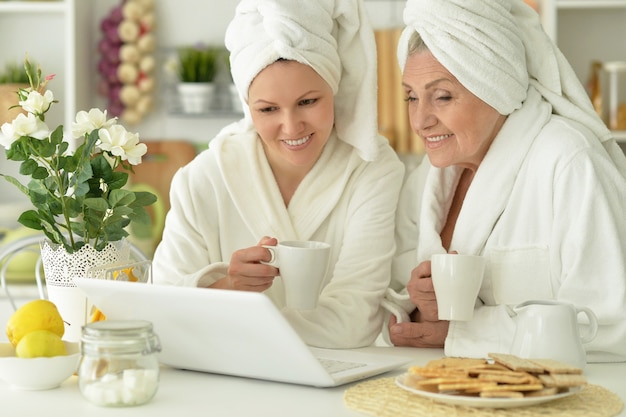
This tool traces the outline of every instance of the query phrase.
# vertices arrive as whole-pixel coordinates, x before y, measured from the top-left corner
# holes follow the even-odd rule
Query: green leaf
[[[91,131],[87,137],[85,143],[84,141],[83,158],[86,159],[90,159],[93,153],[93,151],[95,147],[95,145],[99,138],[99,129],[98,129]]]
[[[117,241],[129,235],[129,233],[122,228],[116,228],[118,227],[114,228],[106,228],[105,231],[105,237],[106,235],[108,241]]]
[[[68,252],[72,253],[68,248],[70,246],[64,236],[53,224],[46,222],[42,222],[44,234],[46,235],[46,237],[56,244],[63,245]]]
[[[46,196],[38,193],[31,193],[30,196],[31,203],[37,208],[46,208],[48,205]]]
[[[69,199],[65,199],[65,205],[67,212],[67,213],[70,218],[74,218],[80,216],[82,213],[82,199],[68,198]]]
[[[51,133],[50,138],[52,143],[59,146],[59,154],[63,154],[67,149],[70,143],[63,141],[64,136],[63,125],[60,125]]]
[[[134,222],[145,225],[149,225],[152,223],[152,219],[147,211],[142,207],[135,207],[132,214],[129,215],[129,219],[133,222]]]
[[[115,189],[110,192],[108,200],[111,207],[125,206],[131,204],[135,199],[135,194],[130,191],[122,189]]]
[[[25,186],[15,178],[11,176],[3,174],[0,174],[0,176],[4,177],[5,180],[14,185],[25,195],[29,195],[29,191],[28,187]]]
[[[123,172],[112,172],[110,176],[106,178],[109,185],[110,189],[120,189],[126,185],[128,180],[129,175],[127,173]]]
[[[126,217],[131,214],[135,211],[131,208],[127,206],[118,206],[113,209],[113,215],[122,217],[120,216]]]
[[[109,207],[109,206],[106,200],[102,198],[87,198],[84,200],[84,204],[87,208],[101,212],[105,212]]]
[[[157,196],[149,192],[145,192],[139,191],[135,193],[135,200],[133,204],[133,206],[148,206],[154,204],[157,200]]]
[[[52,157],[53,155],[57,154],[57,146],[53,143],[47,140],[40,140],[36,142],[36,146],[38,150],[40,156],[46,158]]]
[[[94,175],[90,161],[87,159],[82,160],[78,159],[77,161],[76,159],[73,161],[77,168],[75,174],[72,178],[73,182],[78,183],[84,183]]]
[[[49,175],[47,170],[43,167],[37,167],[33,173],[32,174],[32,178],[35,179],[44,179],[48,177]]]
[[[58,168],[63,170],[67,172],[73,172],[77,170],[78,164],[77,158],[73,156],[61,156],[63,157],[59,157],[59,161]]]
[[[111,166],[105,157],[101,153],[89,161],[94,175],[101,178],[106,178],[112,174],[113,170]]]
[[[74,195],[78,197],[80,197],[84,196],[88,194],[90,190],[89,184],[85,182],[86,183],[78,183],[74,185]]]
[[[48,187],[47,180],[53,180],[52,178],[48,178],[48,179],[43,181],[41,180],[31,180],[28,184],[29,189],[33,192],[41,194],[47,194],[48,192]]]
[[[39,214],[33,210],[27,210],[20,215],[18,219],[19,223],[29,228],[37,230],[42,230],[41,221]]]
[[[85,225],[84,221],[76,222],[78,221],[73,221],[69,223],[72,230],[76,235],[80,236],[84,236],[85,232]]]
[[[32,174],[39,166],[35,160],[31,159],[26,159],[20,166],[19,173],[23,175],[28,176]]]
[[[8,160],[17,161],[24,161],[28,159],[29,158],[28,154],[24,152],[16,142],[14,142],[11,147],[6,152],[6,156]]]
[[[83,220],[84,224],[84,228],[88,235],[92,238],[98,236],[98,234],[103,225],[102,215],[94,212],[86,211]]]

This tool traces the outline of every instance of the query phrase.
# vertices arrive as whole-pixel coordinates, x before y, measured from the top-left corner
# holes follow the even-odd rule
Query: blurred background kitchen
[[[110,114],[118,114],[129,130],[139,132],[141,140],[148,143],[150,153],[136,170],[134,181],[157,189],[163,204],[161,211],[168,209],[167,192],[172,173],[208,144],[221,127],[242,117],[236,98],[230,92],[226,60],[220,60],[211,102],[187,111],[178,92],[179,77],[172,71],[177,62],[179,48],[201,45],[223,48],[223,35],[239,0],[82,0],[14,1],[0,0],[0,76],[11,63],[21,65],[25,57],[41,65],[45,74],[57,74],[49,86],[60,103],[48,119],[49,125],[64,124],[67,130],[78,110],[87,110],[93,107],[108,108]],[[597,110],[619,139],[626,151],[626,38],[626,0],[528,0],[540,13],[547,32],[558,44],[589,91]],[[376,31],[379,59],[379,127],[410,168],[421,158],[421,143],[409,129],[395,55],[396,42],[401,26],[403,0],[364,0]],[[23,197],[13,186],[2,180],[0,184],[0,232],[18,228],[16,221],[24,206]],[[3,150],[0,154],[0,172],[16,175],[17,164],[7,162]],[[6,107],[2,97],[2,84],[12,80],[0,77],[0,117]],[[155,213],[155,228],[159,227],[161,214]],[[160,238],[152,235],[151,246]]]

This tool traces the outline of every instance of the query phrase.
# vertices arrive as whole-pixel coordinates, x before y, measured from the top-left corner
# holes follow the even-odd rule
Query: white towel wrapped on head
[[[375,160],[378,154],[377,127],[376,80],[376,46],[373,32],[361,0],[320,0],[308,1],[280,0],[242,0],[236,10],[234,18],[228,27],[225,40],[226,46],[230,52],[231,68],[234,82],[242,99],[247,102],[249,85],[259,72],[280,58],[296,61],[311,66],[331,87],[335,95],[335,127],[339,138],[355,147],[364,160]],[[250,129],[251,123],[249,109],[244,105],[246,124]]]
[[[418,32],[433,56],[457,78],[468,90],[502,114],[507,115],[519,108],[527,96],[528,88],[535,88],[553,108],[553,113],[581,123],[591,130],[603,144],[622,173],[626,178],[626,159],[606,126],[595,112],[587,94],[568,61],[542,28],[538,14],[529,6],[520,0],[408,0],[404,12],[405,27],[398,45],[398,59],[402,70],[407,58],[409,40],[414,32]]]

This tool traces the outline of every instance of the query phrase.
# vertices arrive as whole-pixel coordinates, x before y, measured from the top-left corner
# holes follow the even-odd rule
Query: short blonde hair
[[[428,47],[423,40],[420,34],[416,31],[411,34],[408,44],[408,54],[409,56],[420,52],[429,51]]]

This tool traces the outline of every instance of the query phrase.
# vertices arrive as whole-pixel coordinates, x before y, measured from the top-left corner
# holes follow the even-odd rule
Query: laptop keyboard
[[[324,358],[318,358],[318,359],[325,369],[331,374],[347,370],[362,367],[367,365],[363,363],[336,360]]]

